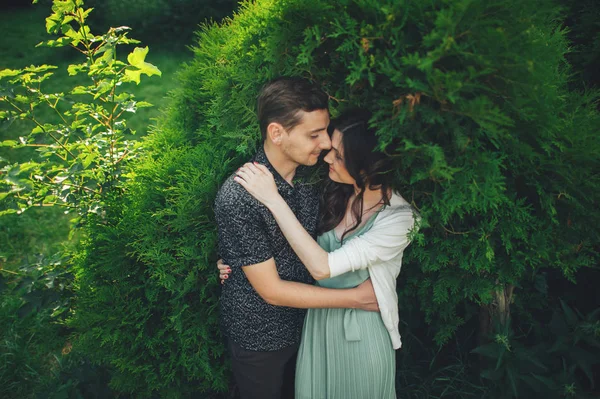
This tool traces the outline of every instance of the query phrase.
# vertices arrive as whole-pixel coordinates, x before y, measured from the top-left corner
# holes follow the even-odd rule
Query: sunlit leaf
[[[2,69],[4,70],[0,70],[0,79],[7,77],[11,77],[19,75],[22,71],[20,70],[6,69]]]
[[[161,71],[155,66],[149,63],[145,62],[145,58],[148,52],[148,47],[141,48],[135,48],[133,52],[129,54],[127,59],[129,63],[133,68],[129,67],[126,69],[125,74],[129,79],[131,81],[136,82],[136,84],[140,84],[140,75],[143,73],[149,76],[156,75],[161,76]]]
[[[72,64],[68,66],[67,70],[70,76],[72,76],[76,75],[81,72],[87,70],[88,66],[85,64]]]
[[[60,28],[61,24],[61,20],[60,16],[56,14],[52,14],[52,15],[46,18],[46,31],[51,34],[56,33],[59,28]]]
[[[61,37],[61,38],[54,40],[49,40],[41,42],[36,45],[36,47],[63,47],[73,42],[72,38],[65,37]]]

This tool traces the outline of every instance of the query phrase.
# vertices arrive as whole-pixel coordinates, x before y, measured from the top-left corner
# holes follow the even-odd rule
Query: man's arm
[[[370,279],[356,288],[346,289],[329,289],[301,283],[282,280],[277,271],[275,262],[272,258],[264,262],[242,267],[244,273],[255,290],[267,303],[278,306],[284,306],[298,308],[357,308],[369,311],[378,311],[378,305]]]
[[[218,226],[220,253],[231,268],[241,267],[252,286],[266,302],[274,305],[301,308],[359,308],[367,310],[377,310],[376,298],[370,281],[354,289],[327,289],[299,283],[281,280],[277,271],[273,253],[263,220],[259,214],[256,202],[243,187],[228,179],[224,184],[215,202],[215,213]]]

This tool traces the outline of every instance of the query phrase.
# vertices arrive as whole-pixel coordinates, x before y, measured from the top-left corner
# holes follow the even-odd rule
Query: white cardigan
[[[328,260],[331,278],[348,272],[367,268],[371,278],[383,321],[390,335],[391,341],[394,349],[401,348],[401,340],[398,327],[399,320],[398,299],[396,288],[396,281],[401,269],[403,252],[410,242],[408,235],[415,225],[418,216],[408,202],[400,196],[393,192],[389,206],[384,206],[378,213],[370,230],[345,242],[342,247],[328,254]]]

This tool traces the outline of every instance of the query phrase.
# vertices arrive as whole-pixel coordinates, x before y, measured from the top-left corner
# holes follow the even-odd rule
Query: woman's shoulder
[[[392,192],[390,198],[390,202],[389,206],[388,206],[383,209],[392,212],[400,212],[405,211],[416,212],[413,206],[398,193],[393,191]]]
[[[413,206],[397,192],[392,192],[389,205],[384,206],[380,212],[376,221],[380,223],[383,221],[390,223],[395,223],[400,222],[413,224],[415,220],[420,220],[420,216],[414,206]]]

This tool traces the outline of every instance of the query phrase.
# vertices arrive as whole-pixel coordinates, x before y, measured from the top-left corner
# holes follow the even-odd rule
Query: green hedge
[[[318,81],[331,96],[333,113],[350,104],[368,107],[376,113],[372,122],[379,130],[381,146],[394,155],[396,181],[405,187],[403,195],[415,204],[423,218],[422,227],[406,256],[401,281],[403,298],[416,298],[439,343],[447,342],[473,312],[463,311],[492,304],[496,290],[530,278],[540,268],[556,268],[568,279],[581,267],[592,266],[597,260],[599,213],[592,201],[598,197],[598,138],[595,130],[600,121],[592,96],[566,91],[569,69],[564,58],[568,47],[556,7],[546,0],[378,1],[262,0],[244,3],[236,16],[220,25],[209,25],[198,33],[194,60],[183,68],[171,105],[144,143],[145,154],[124,197],[116,199],[106,216],[93,225],[78,271],[79,303],[71,323],[80,331],[79,348],[114,368],[112,388],[139,396],[192,397],[200,391],[209,396],[227,388],[228,376],[218,329],[218,285],[215,267],[216,234],[212,206],[217,188],[227,175],[252,153],[260,139],[254,108],[256,95],[263,82],[280,75],[299,75]]]
[[[593,0],[560,0],[560,2],[565,8],[567,15],[565,20],[565,24],[568,30],[568,36],[571,41],[572,49],[567,57],[573,68],[574,76],[573,81],[574,85],[579,88],[596,88],[600,87],[600,74],[598,66],[600,63],[600,3]]]

